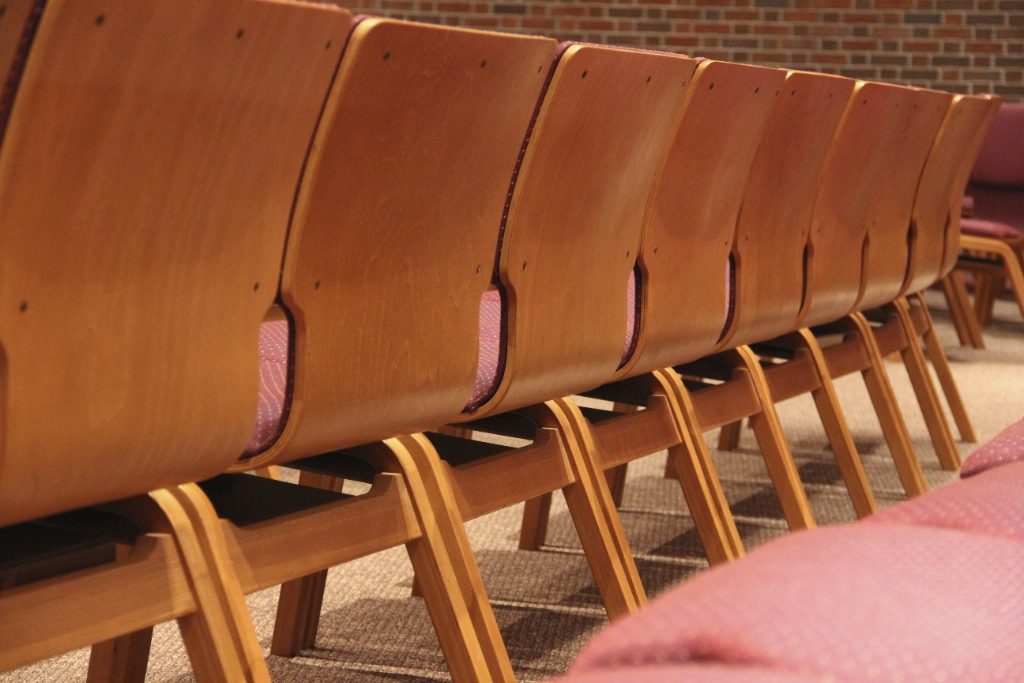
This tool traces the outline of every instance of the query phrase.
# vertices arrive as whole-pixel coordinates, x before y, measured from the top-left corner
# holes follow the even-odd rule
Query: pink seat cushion
[[[1012,103],[1004,102],[994,116],[987,134],[971,173],[972,182],[1008,187],[1024,187],[1024,103]]]
[[[864,523],[901,523],[946,528],[1012,538],[1024,543],[1024,462],[1017,462],[966,480],[943,486],[927,494],[885,509],[866,519]]]
[[[727,666],[712,664],[691,663],[670,665],[649,665],[627,668],[613,668],[605,670],[594,670],[571,673],[556,680],[560,683],[821,683],[823,677],[815,675],[806,675],[786,671],[755,667]]]
[[[988,237],[1000,239],[1012,239],[1021,237],[1022,233],[1011,225],[997,221],[987,220],[980,218],[963,218],[961,221],[961,229],[963,233],[981,237]]]
[[[483,405],[495,392],[501,379],[504,364],[503,341],[503,306],[500,293],[496,290],[488,290],[481,296],[479,314],[479,331],[478,362],[473,392],[464,410],[471,411]],[[626,361],[634,348],[638,331],[636,311],[637,296],[635,272],[630,274],[627,286],[627,300],[626,304],[627,322],[625,338],[622,355],[622,363]]]
[[[1024,461],[1024,418],[1003,430],[991,440],[976,450],[965,460],[961,469],[961,477],[969,477],[992,468],[1014,462]]]
[[[707,571],[656,599],[644,610],[605,629],[582,652],[574,669],[579,672],[618,668],[627,681],[627,667],[695,662],[772,668],[839,681],[1024,681],[1024,544],[1005,538],[935,528],[894,524],[855,524],[795,533],[757,549],[744,560]]]
[[[250,439],[246,447],[245,457],[250,457],[264,450],[274,443],[283,426],[282,419],[288,396],[289,340],[289,326],[287,320],[265,321],[261,326],[259,342],[259,366],[260,386],[256,419]]]

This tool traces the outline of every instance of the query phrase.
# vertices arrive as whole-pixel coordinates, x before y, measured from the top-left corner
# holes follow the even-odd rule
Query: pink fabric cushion
[[[968,456],[961,469],[961,477],[969,477],[992,468],[1014,462],[1024,461],[1024,418],[1003,430],[998,435]]]
[[[1014,239],[1022,236],[1021,232],[1009,224],[980,218],[963,218],[961,221],[961,231],[966,234],[983,237],[990,237],[1000,239]]]
[[[804,675],[793,672],[754,667],[726,666],[711,664],[692,663],[688,664],[640,666],[626,669],[617,668],[579,672],[575,672],[558,679],[559,683],[822,683],[822,677],[815,675]]]
[[[971,174],[971,182],[1002,186],[1024,186],[1024,103],[1011,103],[1003,102],[993,119]]]
[[[264,450],[273,444],[283,427],[282,420],[288,396],[289,340],[290,333],[287,320],[265,321],[261,326],[259,344],[259,366],[260,386],[256,419],[250,439],[246,447],[245,456],[249,457]]]
[[[975,202],[973,196],[969,195],[964,195],[962,199],[962,204],[961,209],[963,216],[971,216],[974,210]]]
[[[897,523],[939,527],[1012,538],[1024,543],[1024,462],[1017,462],[966,480],[943,486],[927,494],[885,509],[866,519],[864,523]]]
[[[1024,681],[1024,544],[1009,539],[942,529],[894,524],[856,524],[795,533],[759,548],[742,561],[712,569],[661,596],[640,613],[616,623],[598,635],[577,659],[576,672],[618,668],[628,681],[627,667],[695,662],[773,668],[840,681]]]

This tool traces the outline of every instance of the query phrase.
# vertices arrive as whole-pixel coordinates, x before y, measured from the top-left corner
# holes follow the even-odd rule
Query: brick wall
[[[559,39],[655,48],[736,61],[797,68],[967,92],[996,92],[1009,100],[1024,99],[1024,0],[419,0],[333,0],[356,11],[452,25],[548,35]]]

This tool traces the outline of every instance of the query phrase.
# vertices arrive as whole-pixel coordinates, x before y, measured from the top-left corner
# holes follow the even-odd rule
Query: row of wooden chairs
[[[812,391],[858,513],[869,514],[874,503],[830,380],[845,371],[865,373],[907,492],[925,487],[880,360],[890,343],[907,358],[934,435],[946,427],[916,340],[935,340],[925,308],[903,300],[949,270],[962,184],[994,100],[680,56],[365,18],[331,7],[272,1],[10,0],[0,22],[0,54],[10,66],[0,118],[0,345],[3,351],[3,450],[0,456],[0,528],[14,554],[3,563],[0,632],[0,671],[94,642],[91,678],[139,679],[145,669],[150,625],[177,618],[199,680],[266,680],[267,670],[242,598],[248,592],[283,583],[272,652],[289,655],[313,644],[327,567],[404,543],[454,680],[512,680],[513,671],[463,528],[465,520],[528,500],[523,545],[538,542],[547,494],[562,490],[610,617],[636,611],[647,602],[605,473],[638,457],[666,449],[712,563],[742,555],[743,547],[701,433],[749,415],[790,527],[815,523],[772,404],[791,394]],[[248,473],[285,464],[300,471],[298,484]],[[811,326],[836,325],[846,341],[823,349]],[[576,394],[611,400],[616,409],[580,408]],[[369,494],[349,495],[345,479],[371,483]]]

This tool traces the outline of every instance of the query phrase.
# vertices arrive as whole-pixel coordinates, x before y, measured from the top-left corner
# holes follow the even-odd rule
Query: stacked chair
[[[749,418],[790,529],[816,525],[773,403],[810,391],[858,516],[876,507],[831,379],[862,372],[908,496],[926,488],[881,360],[883,354],[903,354],[943,467],[960,464],[919,344],[922,338],[966,440],[974,437],[919,294],[953,267],[962,186],[997,101],[676,55],[352,16],[339,8],[265,0],[9,1],[0,20],[0,64],[9,72],[0,104],[0,329],[3,443],[0,483],[0,612],[1,670],[93,643],[90,680],[141,680],[154,624],[177,619],[198,680],[269,680],[243,594],[282,584],[271,652],[290,656],[314,645],[328,567],[404,544],[453,680],[513,680],[513,673],[463,522],[525,500],[522,548],[542,542],[552,492],[562,490],[607,613],[613,620],[636,612],[648,602],[615,506],[626,463],[666,448],[709,559],[719,565],[745,553],[703,433]],[[368,485],[368,493],[346,493],[347,480]]]

